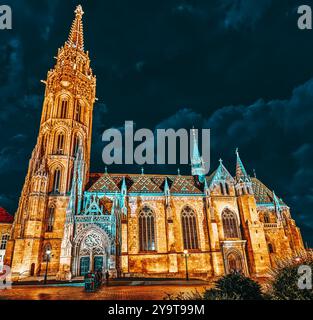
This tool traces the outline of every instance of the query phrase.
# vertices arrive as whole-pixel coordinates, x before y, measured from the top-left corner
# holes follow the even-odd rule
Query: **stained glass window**
[[[223,211],[222,216],[223,227],[224,233],[224,237],[227,238],[239,238],[239,232],[237,220],[235,213],[234,213],[228,209],[227,209]]]
[[[191,207],[187,206],[182,210],[181,218],[182,220],[183,235],[184,249],[198,249],[198,237],[197,233],[196,216],[194,211]]]
[[[139,214],[139,231],[140,247],[140,251],[153,251],[156,249],[155,246],[155,235],[154,214],[152,210],[152,209],[147,206],[144,206],[141,210]]]

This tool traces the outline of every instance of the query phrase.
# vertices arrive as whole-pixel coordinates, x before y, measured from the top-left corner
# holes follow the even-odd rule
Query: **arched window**
[[[184,249],[198,249],[198,237],[197,233],[196,216],[194,211],[191,207],[187,206],[185,207],[184,207],[181,214],[183,233],[183,237]]]
[[[230,191],[228,183],[225,183],[226,194],[229,195],[230,195]]]
[[[152,210],[147,206],[144,206],[141,210],[139,214],[139,233],[140,247],[140,251],[153,251],[156,249],[155,242],[155,231],[154,218],[154,214]]]
[[[270,223],[270,217],[268,213],[265,213],[264,216],[264,223]]]
[[[274,248],[272,244],[270,243],[269,242],[268,247],[269,253],[274,253]]]
[[[47,223],[46,228],[46,232],[53,232],[53,228],[55,216],[55,209],[54,207],[50,207],[48,210]]]
[[[53,178],[53,182],[52,191],[54,193],[59,193],[60,191],[61,174],[61,171],[58,167],[54,172]]]
[[[64,119],[67,118],[68,102],[68,100],[64,99],[62,100],[61,101],[60,117],[60,118]]]
[[[8,234],[4,234],[1,239],[0,250],[4,250],[6,249],[7,241],[9,240],[10,236]]]
[[[41,155],[44,155],[46,151],[47,147],[48,138],[48,134],[46,134],[42,137],[41,150]]]
[[[80,142],[80,137],[76,134],[75,133],[73,144],[73,156],[75,157],[77,153]]]
[[[76,101],[75,114],[75,120],[79,122],[82,122],[82,117],[83,107],[83,103],[80,101]]]
[[[224,194],[224,190],[223,183],[220,183],[220,190],[221,194]]]
[[[64,144],[65,138],[63,133],[61,133],[56,136],[56,149],[55,153],[58,155],[63,155],[64,153]]]
[[[223,227],[224,233],[224,237],[227,238],[239,238],[239,231],[236,214],[234,213],[228,209],[227,209],[223,211],[222,216]]]
[[[49,250],[51,253],[52,248],[51,244],[49,243],[47,243],[43,248],[43,260],[45,263],[48,259],[50,262],[51,256],[51,254],[49,256],[47,253]]]

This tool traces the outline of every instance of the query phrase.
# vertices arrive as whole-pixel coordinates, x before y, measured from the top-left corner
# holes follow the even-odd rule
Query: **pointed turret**
[[[252,183],[249,175],[248,175],[239,155],[239,152],[237,147],[236,152],[236,178],[235,176],[237,193],[238,195],[247,194],[253,194]]]
[[[82,17],[84,13],[81,5],[76,6],[75,14],[75,18],[72,24],[72,25],[67,43],[74,48],[76,48],[79,50],[84,51],[84,41],[83,28]]]
[[[195,129],[192,129],[192,134],[193,138],[192,143],[192,154],[191,159],[192,175],[194,176],[198,176],[200,182],[204,182],[205,176],[205,170],[203,160],[201,156],[199,151],[196,131]]]
[[[236,164],[236,181],[239,182],[248,182],[250,181],[250,177],[249,177],[241,160],[239,155],[239,151],[237,147],[236,152],[237,161]]]
[[[282,209],[280,203],[280,202],[275,193],[275,191],[273,191],[273,200],[275,208],[275,211],[277,215],[278,219],[282,220]]]

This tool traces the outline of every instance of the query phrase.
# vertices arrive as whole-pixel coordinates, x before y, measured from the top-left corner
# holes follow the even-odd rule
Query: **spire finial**
[[[237,147],[235,152],[238,157],[239,155],[239,148]]]
[[[142,166],[141,170],[141,174],[144,175],[144,168]]]
[[[180,176],[180,168],[178,168],[177,171],[178,176]]]
[[[81,5],[78,5],[76,8],[75,12],[76,16],[78,16],[82,17],[84,13],[84,12]]]
[[[75,14],[75,18],[72,24],[68,40],[68,44],[73,47],[79,50],[84,51],[84,45],[83,28],[82,17],[84,13],[81,5],[76,6]]]
[[[220,157],[219,162],[221,166],[223,163],[223,161]]]
[[[254,168],[253,171],[254,178],[257,178],[256,171]]]
[[[105,166],[105,174],[108,174],[108,168],[109,167]]]

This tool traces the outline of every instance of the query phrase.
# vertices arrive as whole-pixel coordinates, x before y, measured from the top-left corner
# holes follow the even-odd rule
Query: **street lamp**
[[[44,284],[47,284],[48,267],[48,265],[50,260],[51,252],[51,250],[49,249],[47,250],[46,251],[46,269],[44,279]]]
[[[188,266],[188,256],[189,258],[188,250],[184,250],[182,255],[185,259],[186,275],[186,280],[189,281]]]

